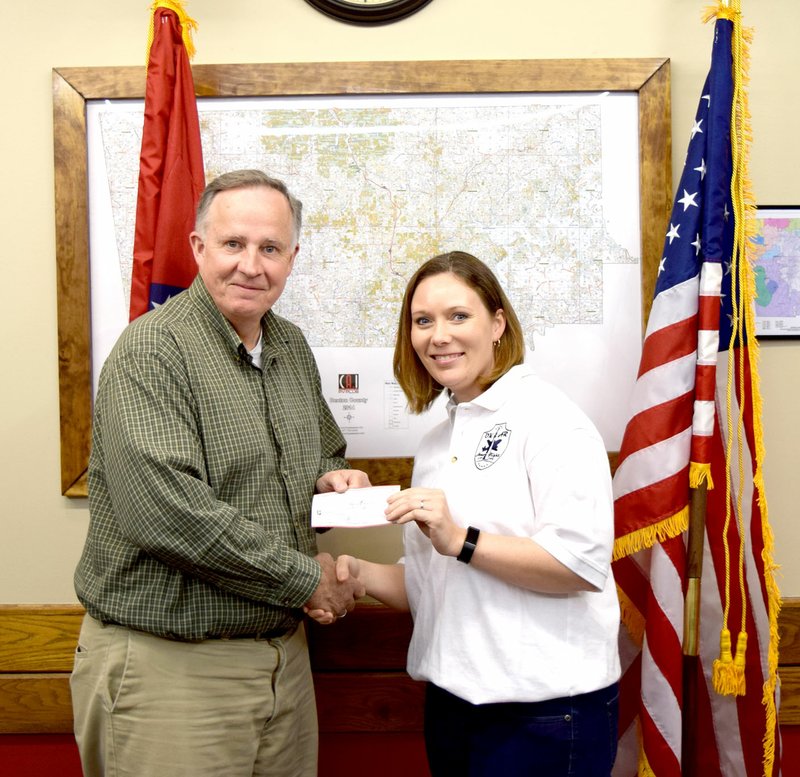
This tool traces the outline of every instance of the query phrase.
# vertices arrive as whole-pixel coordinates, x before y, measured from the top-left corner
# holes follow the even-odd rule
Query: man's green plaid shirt
[[[327,471],[345,468],[345,442],[322,396],[318,371],[308,344],[296,326],[269,311],[262,321],[262,371],[241,360],[239,337],[217,308],[198,276],[191,288],[127,327],[102,369],[95,406],[89,474],[90,525],[86,545],[74,578],[79,599],[93,617],[170,638],[187,640],[281,631],[293,627],[302,616],[301,608],[321,581],[314,534],[310,527],[310,505],[316,480]]]

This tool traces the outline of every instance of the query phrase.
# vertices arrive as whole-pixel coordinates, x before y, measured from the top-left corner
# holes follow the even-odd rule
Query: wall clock
[[[396,21],[415,13],[432,0],[307,0],[308,3],[318,10],[336,19],[359,24],[378,24]]]

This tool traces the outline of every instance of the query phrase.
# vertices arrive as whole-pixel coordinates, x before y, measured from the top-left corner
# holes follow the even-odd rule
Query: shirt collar
[[[238,355],[241,339],[231,324],[224,316],[216,305],[200,275],[197,275],[188,290],[189,297],[193,302],[206,316],[211,322],[215,329],[222,334],[234,355]],[[262,334],[261,338],[262,348],[262,361],[265,365],[271,358],[288,352],[288,335],[282,319],[270,310],[261,319]]]
[[[533,368],[526,363],[514,366],[500,377],[496,382],[482,393],[469,402],[457,403],[450,392],[446,408],[449,416],[452,420],[456,410],[459,406],[477,406],[489,411],[497,411],[515,391],[517,387],[526,376],[534,374]]]

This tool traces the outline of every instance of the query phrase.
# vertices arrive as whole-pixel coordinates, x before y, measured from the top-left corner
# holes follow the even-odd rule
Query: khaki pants
[[[173,641],[118,626],[104,625],[87,615],[83,622],[71,682],[75,729],[85,777],[249,777],[256,774],[278,777],[316,777],[318,745],[316,707],[304,628],[276,640],[231,639],[188,643]]]

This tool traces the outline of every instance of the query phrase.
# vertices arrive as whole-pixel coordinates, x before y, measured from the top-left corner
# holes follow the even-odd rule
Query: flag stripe
[[[618,585],[626,592],[629,602],[636,608],[639,613],[645,613],[647,609],[647,600],[649,595],[648,576],[645,570],[643,570],[637,561],[638,555],[626,556],[620,559],[615,565],[615,579]]]
[[[637,380],[634,394],[632,398],[632,416],[684,394],[693,391],[696,368],[696,360],[693,340],[693,350],[686,355],[651,369],[645,373]]]
[[[673,437],[629,454],[616,470],[614,478],[614,495],[617,500],[616,508],[622,519],[636,522],[636,512],[632,509],[625,509],[631,502],[619,500],[638,490],[647,489],[653,493],[657,492],[664,481],[686,471],[688,464],[688,452],[691,439],[691,429],[688,428]],[[668,513],[657,511],[664,518]],[[673,498],[669,503],[676,503]]]
[[[650,767],[660,777],[681,777],[680,756],[666,739],[664,733],[650,716],[648,708],[643,708],[640,713],[640,718],[644,747]]]
[[[675,497],[675,489],[677,484],[684,483],[688,480],[688,465],[671,477],[657,483],[642,488],[617,499],[618,509],[622,512],[629,513],[635,517],[628,518],[626,522],[630,533],[651,525],[653,521],[661,521],[672,517],[681,512],[686,506]],[[625,536],[618,532],[617,537]]]
[[[699,275],[696,274],[674,285],[658,291],[653,303],[646,330],[646,340],[654,332],[677,322],[696,316],[699,307],[698,296]]]
[[[713,403],[716,395],[716,365],[699,364],[696,373],[696,377],[695,396],[700,400]]]
[[[662,402],[639,413],[629,421],[624,442],[621,448],[618,460],[618,468],[631,453],[671,438],[687,428],[691,423],[693,409],[692,394],[688,392],[672,399]]]
[[[691,341],[697,329],[697,319],[695,315],[685,319],[668,325],[652,332],[648,337],[647,347],[643,351],[639,369],[639,376],[669,361],[690,355],[694,355],[695,351]]]

